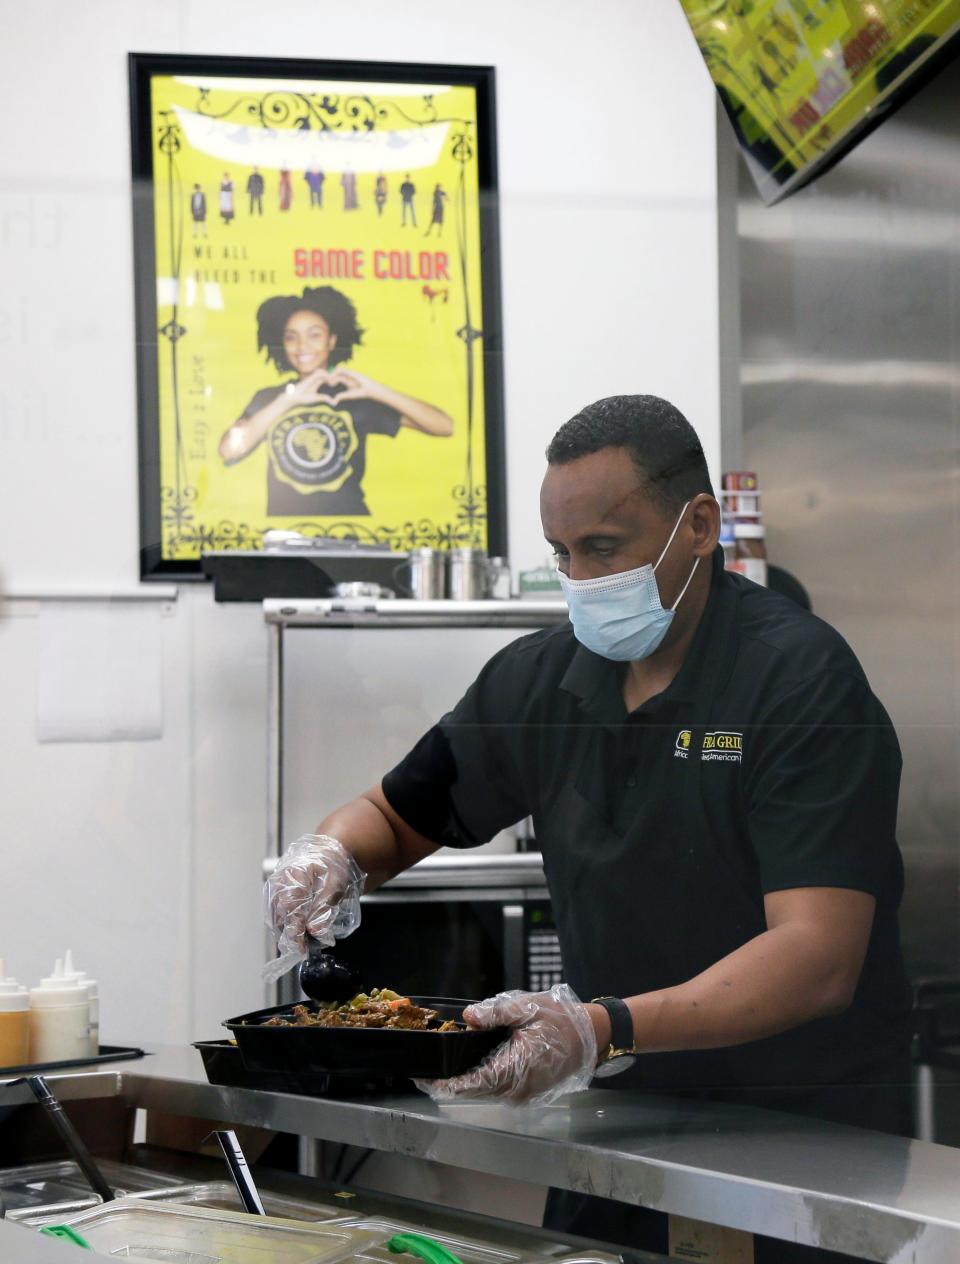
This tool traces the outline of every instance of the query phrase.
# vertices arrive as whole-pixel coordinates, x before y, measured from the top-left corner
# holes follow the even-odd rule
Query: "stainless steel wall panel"
[[[774,209],[761,206],[745,170],[740,171],[739,233],[744,465],[760,472],[771,559],[797,575],[811,594],[815,611],[839,629],[855,650],[897,727],[905,759],[899,829],[908,875],[903,921],[905,945],[913,973],[960,973],[960,710],[957,685],[960,620],[958,479],[960,471],[960,66],[954,64],[818,183]]]

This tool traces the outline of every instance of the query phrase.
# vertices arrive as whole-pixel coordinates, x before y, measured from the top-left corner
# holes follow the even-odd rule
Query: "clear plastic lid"
[[[76,1229],[94,1250],[120,1259],[165,1261],[169,1264],[213,1264],[222,1260],[246,1264],[331,1264],[360,1254],[384,1240],[387,1234],[350,1226],[316,1225],[276,1218],[129,1199],[121,1199],[71,1216],[65,1221]]]
[[[609,1254],[605,1252],[590,1250],[585,1250],[552,1257],[551,1264],[619,1264],[621,1257]]]
[[[525,1250],[512,1250],[507,1247],[495,1245],[433,1227],[425,1228],[412,1225],[406,1222],[385,1217],[358,1217],[355,1223],[368,1229],[383,1231],[390,1237],[399,1234],[425,1234],[432,1240],[444,1246],[461,1260],[463,1264],[521,1264],[529,1258],[529,1246],[525,1244]],[[362,1252],[362,1260],[379,1264],[390,1264],[391,1259],[398,1260],[398,1256],[391,1253],[385,1242]]]
[[[141,1201],[197,1206],[230,1211],[243,1211],[243,1206],[236,1188],[232,1183],[224,1181],[184,1185],[180,1187],[149,1191],[131,1196]],[[301,1200],[260,1190],[261,1200],[267,1215],[290,1220],[317,1222],[341,1221],[352,1226],[361,1222],[354,1217],[348,1217],[343,1207],[334,1207],[323,1203]]]

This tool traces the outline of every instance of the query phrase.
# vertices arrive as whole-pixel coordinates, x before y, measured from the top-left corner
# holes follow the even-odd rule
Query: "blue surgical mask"
[[[673,620],[675,611],[693,578],[700,560],[696,559],[686,583],[672,608],[663,609],[654,573],[672,543],[689,502],[684,505],[669,538],[656,563],[612,575],[586,580],[571,580],[558,570],[559,580],[566,599],[576,639],[588,649],[605,658],[616,661],[635,661],[651,656],[661,644]]]

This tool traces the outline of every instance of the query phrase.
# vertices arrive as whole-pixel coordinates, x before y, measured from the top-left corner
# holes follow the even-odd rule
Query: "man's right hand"
[[[366,875],[353,857],[335,838],[325,835],[303,835],[295,842],[280,859],[264,885],[264,909],[266,925],[278,935],[278,958],[264,966],[264,977],[274,981],[307,955],[306,935],[328,946],[352,932],[360,922],[360,899]]]

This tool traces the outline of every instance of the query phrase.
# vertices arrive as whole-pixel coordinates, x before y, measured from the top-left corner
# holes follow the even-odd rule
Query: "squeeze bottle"
[[[64,978],[62,959],[57,959],[52,975],[42,979],[39,985],[30,991],[30,1046],[29,1059],[31,1063],[56,1062],[83,1058],[89,1056],[89,1003],[86,989]]]
[[[14,978],[5,977],[3,959],[0,959],[0,1068],[25,1065],[29,1059],[29,996],[27,990],[16,982]]]

